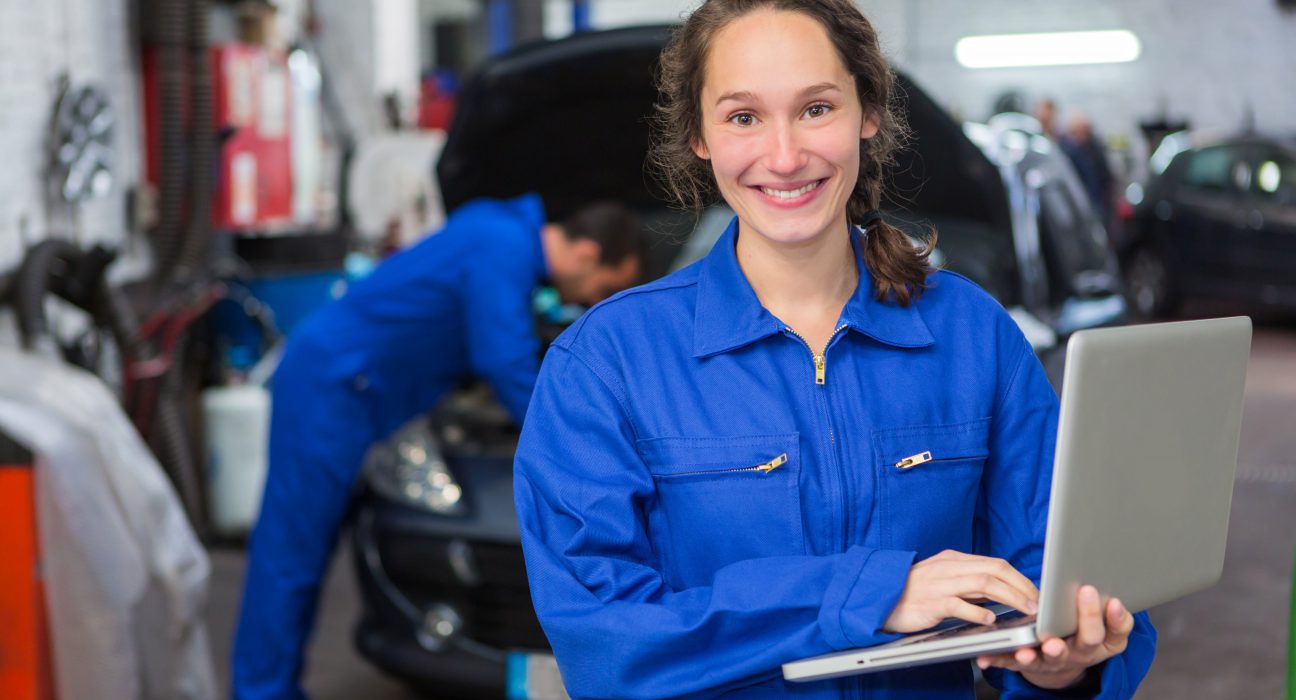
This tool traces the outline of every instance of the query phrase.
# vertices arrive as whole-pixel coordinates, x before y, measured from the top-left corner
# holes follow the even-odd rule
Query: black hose
[[[190,522],[200,539],[205,539],[208,533],[208,521],[204,498],[206,493],[198,461],[192,448],[194,440],[187,422],[184,371],[179,362],[174,362],[161,379],[157,410],[157,419],[153,432],[159,456],[179,495]],[[173,358],[183,358],[188,342],[188,332],[184,332],[178,340],[172,353]]]
[[[34,350],[42,340],[48,338],[49,331],[44,304],[47,294],[61,292],[64,281],[69,276],[81,257],[81,250],[72,243],[57,239],[46,239],[30,248],[21,263],[14,282],[13,297],[22,347],[27,350]]]
[[[200,276],[209,247],[212,196],[215,184],[214,172],[215,164],[214,89],[212,73],[207,55],[208,5],[207,0],[190,0],[188,23],[189,79],[191,115],[189,198],[188,226],[180,244],[174,272],[182,285]]]
[[[183,244],[182,221],[184,207],[187,158],[184,112],[186,102],[188,25],[185,0],[155,0],[149,4],[154,11],[148,14],[149,32],[156,48],[158,119],[159,140],[158,147],[158,221],[153,237],[155,257],[155,279],[163,284],[170,278]]]

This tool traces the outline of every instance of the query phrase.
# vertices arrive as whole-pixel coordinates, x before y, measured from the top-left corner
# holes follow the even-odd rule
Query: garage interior
[[[644,278],[658,277],[704,256],[733,213],[719,206],[697,216],[673,210],[643,169],[656,58],[671,28],[698,4],[687,0],[0,0],[0,200],[0,353],[48,359],[98,378],[119,415],[101,424],[139,441],[142,486],[123,487],[126,472],[86,480],[85,489],[124,489],[138,497],[87,496],[86,517],[121,507],[124,526],[140,511],[176,513],[174,540],[152,543],[170,568],[163,596],[194,629],[161,644],[156,636],[128,653],[138,669],[94,659],[88,669],[116,669],[98,698],[231,697],[231,663],[247,559],[268,464],[272,378],[285,338],[389,257],[434,233],[466,201],[538,191],[559,214],[595,198],[624,200],[649,224]],[[917,239],[932,225],[942,233],[935,260],[981,285],[1008,309],[1060,390],[1067,337],[1084,328],[1248,315],[1254,328],[1225,566],[1217,585],[1150,610],[1159,634],[1157,655],[1135,698],[1296,698],[1296,291],[1296,1],[944,0],[857,0],[899,74],[915,139],[895,170],[883,214]],[[419,423],[445,457],[422,455],[418,495],[367,466],[323,583],[300,684],[314,700],[548,696],[509,685],[508,665],[549,651],[530,602],[513,511],[477,512],[486,492],[507,494],[519,428],[481,382],[468,379]],[[0,409],[0,611],[16,622],[0,647],[0,698],[75,698],[93,672],[68,673],[50,631],[71,615],[48,610],[40,546],[41,450],[7,428]],[[438,679],[434,659],[459,644],[484,645],[480,688]],[[582,312],[544,290],[533,299],[541,337],[548,343]],[[146,667],[152,658],[194,675],[167,692]],[[374,447],[406,460],[416,427]],[[25,382],[14,362],[0,388]],[[143,629],[166,629],[144,613]],[[977,697],[998,697],[983,681]]]

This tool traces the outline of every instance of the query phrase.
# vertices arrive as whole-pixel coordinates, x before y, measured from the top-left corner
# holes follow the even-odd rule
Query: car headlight
[[[381,495],[389,499],[444,515],[454,515],[463,513],[462,490],[445,461],[426,418],[420,417],[403,427],[387,440],[376,444],[370,450],[366,460],[365,473],[368,484]]]

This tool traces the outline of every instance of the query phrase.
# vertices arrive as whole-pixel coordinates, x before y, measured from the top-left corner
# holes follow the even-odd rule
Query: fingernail
[[[989,661],[982,658],[978,658],[976,662],[977,666],[982,670],[986,670],[989,666]]]
[[[1029,614],[1035,614],[1038,610],[1038,606],[1037,602],[1032,600],[1028,600],[1025,608],[1025,612]]]

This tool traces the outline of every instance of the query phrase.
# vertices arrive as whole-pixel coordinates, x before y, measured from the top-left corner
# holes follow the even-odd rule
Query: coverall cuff
[[[1040,688],[1027,681],[1020,673],[995,669],[990,669],[984,672],[988,680],[993,672],[1001,673],[1002,697],[1014,700],[1079,700],[1083,698],[1103,698],[1104,679],[1111,673],[1111,668],[1117,664],[1112,664],[1120,657],[1115,657],[1099,665],[1090,669],[1082,681],[1076,685],[1065,689],[1052,690]]]
[[[820,628],[828,644],[834,649],[841,650],[874,645],[895,639],[900,635],[882,632],[882,627],[902,595],[915,556],[915,552],[854,547],[843,554],[835,564],[833,574],[825,593],[818,620]]]

